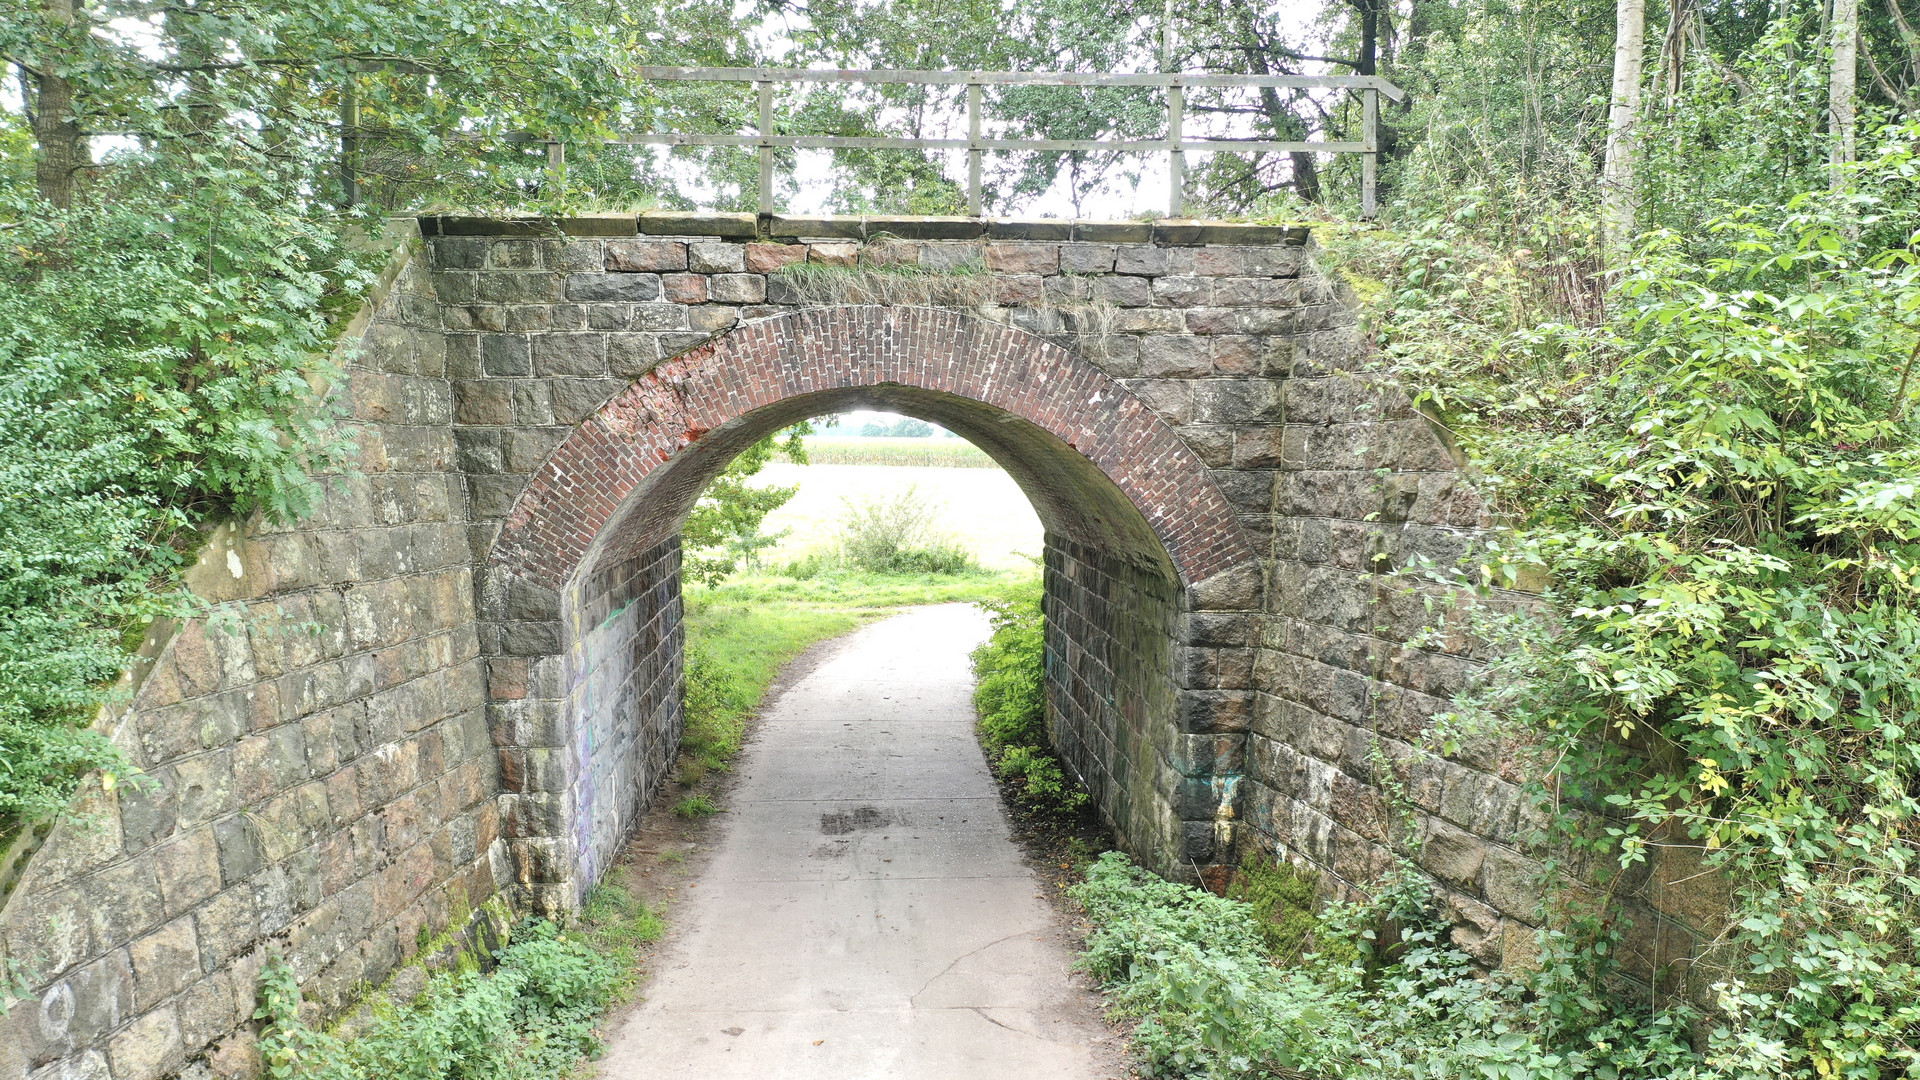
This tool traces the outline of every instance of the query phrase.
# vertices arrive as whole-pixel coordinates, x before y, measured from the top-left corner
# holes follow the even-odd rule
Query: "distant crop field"
[[[815,436],[804,439],[811,464],[819,465],[839,465],[998,469],[996,463],[982,451],[962,439],[945,437],[913,438]]]
[[[788,504],[770,514],[762,526],[767,534],[787,534],[762,559],[771,565],[831,547],[836,542],[850,502],[895,494],[911,486],[935,508],[938,530],[969,548],[984,567],[996,570],[1032,570],[1042,550],[1043,529],[1028,500],[1012,478],[998,469],[819,464],[800,466],[776,460],[755,479],[762,484],[798,485],[799,491]]]

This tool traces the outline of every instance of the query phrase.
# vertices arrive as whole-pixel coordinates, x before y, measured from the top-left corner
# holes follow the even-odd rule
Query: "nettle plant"
[[[1555,764],[1540,794],[1561,810],[1562,839],[1632,866],[1661,846],[1691,848],[1732,887],[1725,927],[1694,970],[1715,972],[1709,1062],[1720,1075],[1889,1076],[1920,1069],[1920,874],[1920,739],[1920,429],[1909,407],[1920,348],[1916,127],[1888,132],[1888,148],[1834,187],[1774,206],[1733,209],[1690,234],[1652,233],[1616,288],[1611,321],[1588,334],[1553,326],[1517,330],[1471,358],[1465,394],[1478,408],[1448,415],[1478,457],[1489,490],[1517,525],[1480,568],[1489,584],[1546,573],[1552,620],[1513,616],[1481,626],[1506,650],[1490,682],[1441,725],[1513,724]]]

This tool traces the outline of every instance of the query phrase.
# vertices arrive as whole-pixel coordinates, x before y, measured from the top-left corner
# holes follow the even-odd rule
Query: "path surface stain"
[[[893,822],[892,816],[886,811],[868,804],[849,811],[836,811],[820,815],[820,832],[830,836],[840,836],[855,832],[876,829]]]

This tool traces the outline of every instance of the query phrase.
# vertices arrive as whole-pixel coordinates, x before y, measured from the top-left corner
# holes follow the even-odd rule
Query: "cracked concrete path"
[[[1099,999],[1071,977],[1072,947],[1015,846],[974,733],[968,653],[989,632],[985,616],[968,605],[915,609],[857,632],[772,704],[742,758],[716,852],[674,909],[678,933],[662,955],[643,1001],[615,1032],[598,1072],[611,1080],[675,1078],[781,1080],[1101,1078],[1123,1075],[1118,1037],[1099,1020]]]

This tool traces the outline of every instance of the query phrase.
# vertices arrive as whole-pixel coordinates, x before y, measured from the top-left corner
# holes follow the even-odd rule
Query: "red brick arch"
[[[1230,505],[1193,451],[1132,393],[1089,363],[1034,335],[956,312],[924,308],[853,306],[813,309],[753,322],[658,365],[575,429],[538,470],[512,508],[493,547],[492,564],[512,577],[557,589],[582,569],[608,557],[639,551],[673,534],[704,482],[751,441],[807,416],[865,404],[939,421],[985,448],[1019,480],[1049,528],[1091,543],[1152,554],[1187,586],[1257,558]]]

